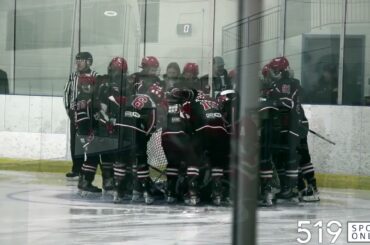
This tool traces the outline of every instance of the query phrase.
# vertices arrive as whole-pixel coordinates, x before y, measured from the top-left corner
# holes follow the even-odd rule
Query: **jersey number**
[[[143,96],[138,96],[140,97],[137,97],[133,100],[132,105],[135,109],[140,110],[144,107],[145,103],[148,102],[148,98],[147,98]]]
[[[212,101],[202,100],[204,101],[200,101],[200,103],[203,107],[204,111],[211,110],[209,109],[217,108],[217,103]]]

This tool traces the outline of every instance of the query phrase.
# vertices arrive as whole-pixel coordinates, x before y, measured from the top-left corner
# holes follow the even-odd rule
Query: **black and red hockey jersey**
[[[134,94],[136,95],[124,96],[109,96],[109,100],[115,105],[115,107],[110,114],[111,119],[113,119],[115,127],[125,128],[136,131],[142,133],[147,134],[151,133],[155,129],[156,123],[156,106],[154,102],[148,95],[142,94]]]
[[[164,82],[161,81],[159,77],[151,75],[148,75],[142,72],[138,72],[133,74],[129,76],[130,81],[134,86],[136,93],[141,94],[147,94],[149,89],[153,84],[157,84],[159,86],[163,88],[165,88],[165,86]]]
[[[167,109],[166,118],[162,125],[162,129],[163,135],[172,134],[187,134],[191,133],[191,129],[190,129],[188,120],[185,115],[182,104],[183,104],[183,100],[178,98],[174,98],[171,94],[168,94],[167,99],[166,97]]]
[[[271,100],[278,109],[278,115],[281,129],[280,133],[289,133],[299,138],[298,125],[299,127],[299,115],[297,109],[300,105],[299,101],[300,85],[298,80],[287,77],[272,82],[272,90],[269,96],[269,100]]]
[[[218,129],[223,130],[227,132],[226,128],[225,121],[219,108],[219,104],[213,99],[207,95],[200,91],[192,90],[193,95],[183,104],[183,110],[185,114],[189,121],[193,131],[197,131],[208,128],[211,129]]]
[[[282,110],[291,110],[295,109],[298,103],[298,98],[300,91],[300,85],[298,80],[290,78],[283,78],[276,81],[273,81],[271,85],[271,90],[269,94],[269,98],[267,99],[274,101],[279,109]]]

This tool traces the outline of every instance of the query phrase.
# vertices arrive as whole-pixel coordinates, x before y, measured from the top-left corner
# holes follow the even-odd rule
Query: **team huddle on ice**
[[[188,205],[197,205],[201,203],[211,203],[215,205],[229,205],[232,201],[232,187],[230,183],[233,175],[231,164],[231,143],[233,136],[241,132],[253,134],[251,128],[259,129],[259,135],[251,138],[260,143],[260,151],[251,151],[259,154],[260,184],[259,203],[264,206],[272,206],[277,199],[312,201],[319,201],[316,182],[307,144],[308,123],[299,101],[299,81],[290,76],[288,61],[283,57],[275,58],[262,69],[263,79],[259,112],[260,122],[254,122],[249,118],[239,119],[238,112],[239,97],[232,82],[234,74],[227,74],[222,57],[214,57],[213,62],[214,69],[212,78],[205,76],[198,78],[199,71],[197,63],[186,63],[180,76],[172,78],[168,70],[166,79],[162,80],[157,76],[159,65],[157,58],[149,56],[143,58],[141,64],[142,71],[128,75],[127,61],[122,57],[115,57],[109,63],[106,75],[97,75],[90,67],[94,59],[89,52],[80,52],[76,57],[76,72],[72,73],[66,85],[64,100],[66,109],[71,122],[71,151],[73,163],[72,171],[67,177],[78,177],[78,189],[81,194],[113,194],[113,203],[121,203],[125,201],[152,203],[159,199],[164,199],[169,204],[183,202]],[[158,142],[163,149],[167,165],[148,165],[148,143],[151,138],[161,138]],[[99,164],[103,179],[102,190],[92,184]],[[157,179],[166,179],[165,186],[158,187],[156,183]]]

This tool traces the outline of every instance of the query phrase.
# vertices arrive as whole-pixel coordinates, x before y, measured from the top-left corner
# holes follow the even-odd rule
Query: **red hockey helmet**
[[[114,57],[109,64],[108,69],[108,73],[112,70],[117,70],[123,73],[127,73],[128,68],[127,61],[122,57]]]
[[[183,69],[183,74],[186,73],[190,73],[194,76],[192,77],[197,77],[199,73],[199,68],[197,64],[195,63],[186,63]]]
[[[153,56],[145,56],[147,57],[143,57],[141,62],[141,66],[142,68],[151,67],[158,68],[159,66],[159,62],[157,58]]]
[[[268,66],[273,70],[276,71],[280,71],[280,72],[288,70],[289,65],[289,61],[285,57],[281,56],[283,57],[277,57],[271,60],[271,61]]]
[[[96,82],[96,77],[95,77],[90,74],[81,74],[78,79],[79,86],[80,85],[94,85]]]

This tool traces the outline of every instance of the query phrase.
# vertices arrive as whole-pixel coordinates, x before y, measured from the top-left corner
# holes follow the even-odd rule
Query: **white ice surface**
[[[125,204],[115,205],[105,200],[95,199],[82,199],[77,195],[76,182],[67,182],[62,174],[29,173],[6,171],[0,171],[0,245],[35,244],[131,244],[140,245],[193,244],[206,245],[231,244],[232,214],[232,208],[210,206],[198,207],[155,205],[150,206],[133,204]],[[321,202],[295,205],[282,204],[272,208],[259,208],[258,213],[258,244],[271,244],[276,245],[299,244],[296,239],[304,236],[297,233],[297,220],[309,220],[313,223],[322,220],[324,225],[331,220],[339,220],[343,226],[343,230],[336,244],[347,244],[347,221],[370,221],[370,192],[363,191],[326,189],[321,191]],[[318,244],[318,234],[317,229],[310,226],[313,236],[310,244]],[[323,244],[329,244],[331,237],[324,231]]]

